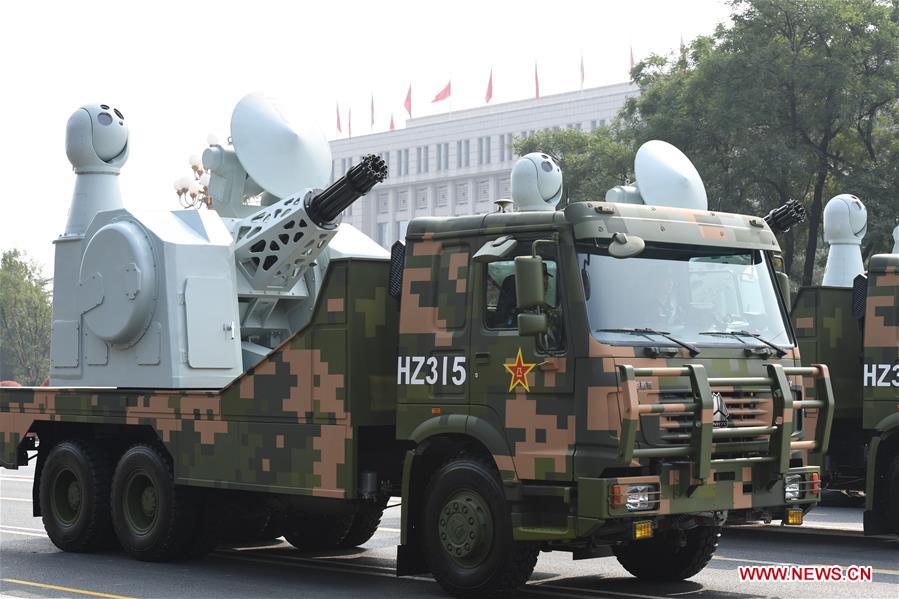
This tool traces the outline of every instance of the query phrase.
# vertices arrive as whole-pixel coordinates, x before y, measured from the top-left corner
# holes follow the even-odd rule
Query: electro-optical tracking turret
[[[369,155],[323,191],[331,168],[331,151],[321,131],[305,121],[288,122],[274,102],[254,94],[239,101],[231,120],[233,149],[214,144],[203,154],[203,168],[209,173],[208,210],[159,211],[123,208],[116,178],[128,152],[128,131],[120,111],[105,105],[89,105],[74,113],[67,131],[67,152],[78,178],[66,230],[57,242],[51,350],[51,384],[57,385],[171,388],[223,387],[308,323],[331,257],[388,257],[380,246],[349,225],[340,225],[341,213],[388,175],[383,160]]]

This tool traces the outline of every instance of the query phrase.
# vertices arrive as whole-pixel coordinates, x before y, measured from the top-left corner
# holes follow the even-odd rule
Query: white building
[[[404,236],[409,221],[415,216],[472,214],[492,211],[494,200],[511,197],[510,173],[516,157],[511,149],[512,139],[532,135],[539,131],[575,128],[590,131],[609,122],[623,106],[627,98],[638,95],[638,88],[632,83],[623,83],[526,100],[492,105],[407,120],[406,128],[332,141],[332,181],[341,176],[365,154],[377,153],[387,162],[390,177],[345,212],[344,221],[354,225],[386,248]]]

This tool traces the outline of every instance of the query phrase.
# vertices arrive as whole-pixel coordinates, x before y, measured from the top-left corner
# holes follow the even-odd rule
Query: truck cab
[[[641,576],[640,550],[687,531],[715,530],[725,521],[795,521],[819,500],[821,458],[826,450],[833,400],[826,366],[801,367],[788,309],[778,285],[779,250],[776,239],[762,218],[678,208],[600,202],[574,202],[562,210],[416,219],[408,226],[399,314],[397,438],[417,445],[407,456],[407,471],[449,459],[462,438],[471,445],[465,452],[490,456],[510,504],[514,540],[569,550],[577,556],[615,554],[630,571]],[[424,488],[407,488],[413,501],[404,504],[404,521],[411,525],[399,557],[413,561],[423,503],[432,500]],[[427,454],[449,452],[438,460]]]

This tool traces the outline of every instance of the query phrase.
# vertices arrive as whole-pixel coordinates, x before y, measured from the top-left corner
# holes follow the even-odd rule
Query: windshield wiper
[[[673,337],[669,333],[664,331],[660,331],[650,328],[606,328],[597,330],[600,332],[622,333],[633,334],[637,334],[646,336],[650,334],[660,336],[670,341],[687,349],[690,353],[692,357],[699,355],[700,351],[696,346]]]
[[[769,341],[761,337],[760,334],[744,330],[740,330],[738,331],[708,331],[697,333],[701,335],[713,335],[737,337],[743,336],[753,338],[771,348],[781,357],[785,356],[788,353],[780,347]]]

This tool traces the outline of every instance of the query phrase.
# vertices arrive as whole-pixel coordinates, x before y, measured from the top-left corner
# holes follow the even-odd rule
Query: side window
[[[486,295],[484,303],[484,324],[488,330],[517,330],[517,317],[519,313],[515,284],[515,271],[514,260],[504,260],[486,264]],[[544,284],[546,304],[543,311],[547,314],[550,329],[545,342],[547,349],[557,350],[564,347],[564,336],[561,306],[558,290],[558,269],[555,259],[544,258]]]

